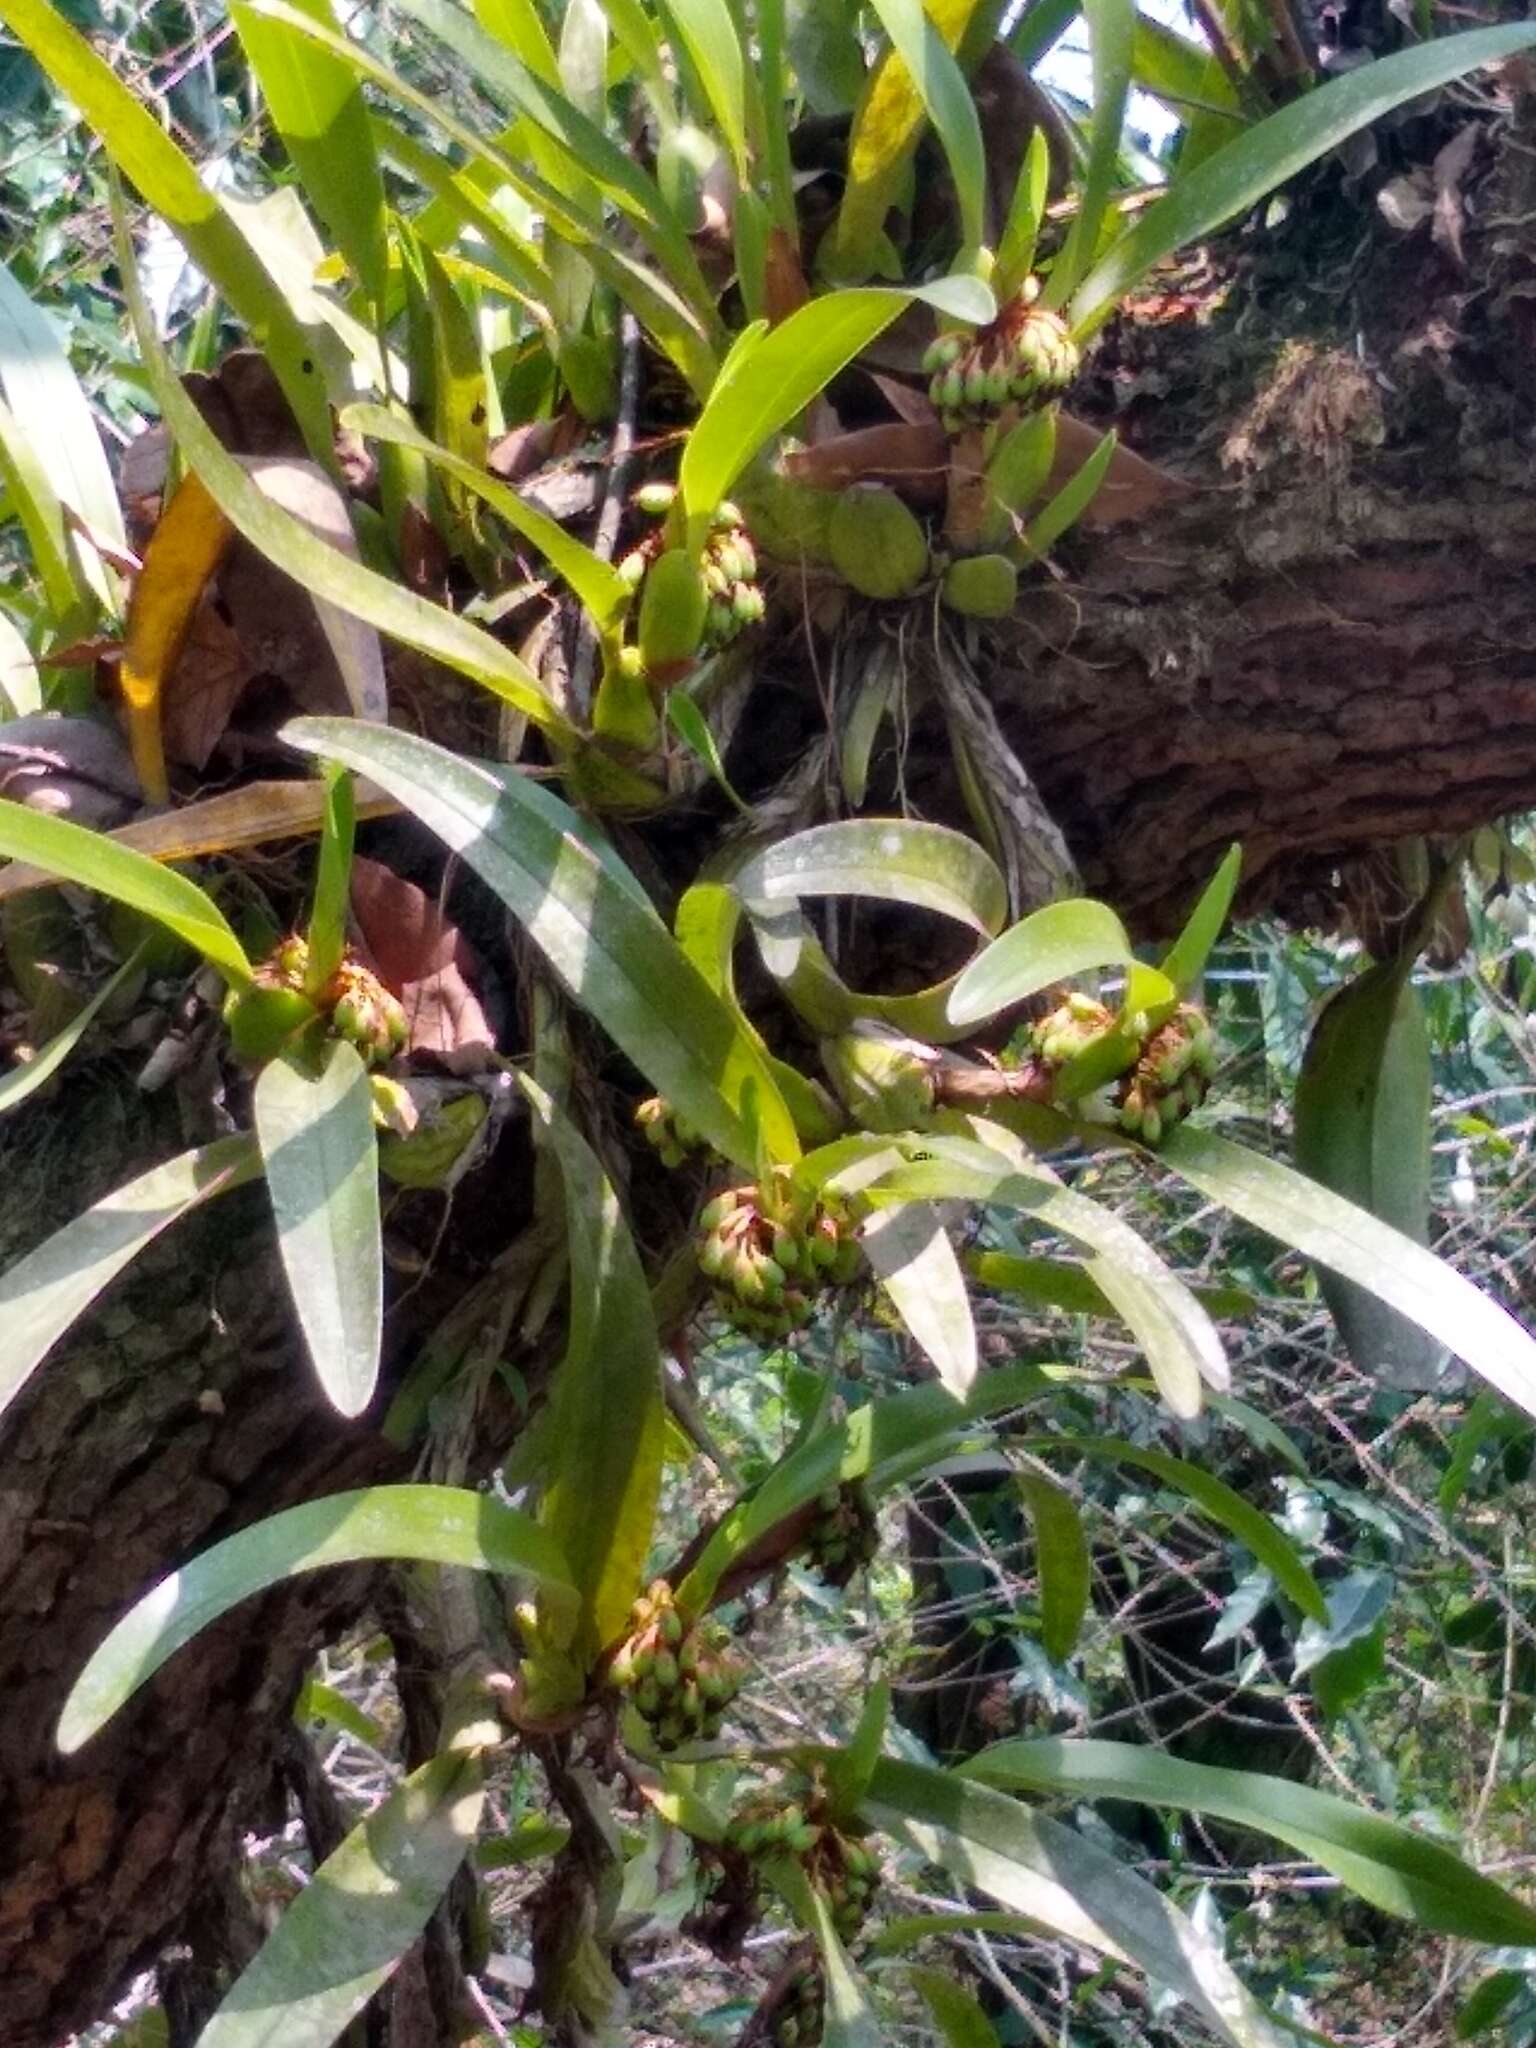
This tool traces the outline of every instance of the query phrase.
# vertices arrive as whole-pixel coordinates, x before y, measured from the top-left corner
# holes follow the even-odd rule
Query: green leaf
[[[949,998],[948,1017],[957,1027],[976,1024],[1068,978],[1100,967],[1126,964],[1133,958],[1130,940],[1118,917],[1106,906],[1090,899],[1076,899],[1047,906],[1027,917],[989,945],[962,973]]]
[[[997,1252],[969,1253],[966,1262],[968,1272],[985,1287],[1019,1295],[1030,1302],[1080,1315],[1119,1314],[1093,1275],[1092,1263]],[[1190,1290],[1211,1316],[1226,1319],[1244,1319],[1253,1316],[1257,1305],[1254,1295],[1239,1287],[1195,1287]]]
[[[865,1795],[875,1765],[883,1750],[890,1712],[891,1691],[889,1681],[881,1677],[867,1689],[855,1733],[845,1748],[832,1754],[826,1768],[830,1810],[835,1822],[851,1821]]]
[[[826,824],[790,835],[748,860],[732,877],[733,885],[749,905],[791,902],[810,896],[849,894],[930,909],[966,925],[985,938],[998,931],[1007,913],[1007,887],[997,867],[975,841],[946,827],[899,819],[855,819]]]
[[[217,1195],[257,1177],[261,1164],[254,1139],[242,1133],[181,1154],[114,1190],[22,1258],[0,1278],[0,1322],[6,1334],[0,1361],[0,1415],[8,1406],[50,1349],[140,1251],[183,1214]]]
[[[230,214],[155,118],[115,76],[111,67],[46,0],[0,0],[0,15],[107,146],[114,163],[176,235],[195,264],[219,290],[275,371],[316,460],[330,455],[333,434],[324,390],[306,334]]]
[[[1068,314],[1080,335],[1100,326],[1123,297],[1165,256],[1204,237],[1257,202],[1349,137],[1404,103],[1482,65],[1495,64],[1536,43],[1536,24],[1520,23],[1449,36],[1389,56],[1334,79],[1267,117],[1183,175],[1107,252],[1077,287]]]
[[[1182,1493],[1214,1521],[1230,1530],[1307,1617],[1321,1621],[1328,1615],[1325,1595],[1288,1536],[1269,1518],[1221,1480],[1198,1465],[1124,1439],[1087,1437],[1070,1442],[1075,1454],[1130,1464],[1149,1472],[1176,1491]],[[1063,1448],[1059,1441],[1033,1439],[1028,1446],[1037,1456],[1049,1456]]]
[[[1330,996],[1312,1028],[1296,1086],[1294,1148],[1298,1168],[1423,1246],[1428,1241],[1431,1163],[1432,1078],[1430,1044],[1420,997],[1411,980],[1412,956],[1406,955],[1367,970]],[[1444,1349],[1378,1299],[1323,1269],[1319,1282],[1355,1366],[1369,1374],[1390,1366],[1401,1384],[1434,1385]]]
[[[971,90],[943,35],[918,0],[872,0],[873,8],[922,98],[924,109],[946,152],[959,210],[961,244],[967,250],[979,250],[985,236],[986,158],[979,117]]]
[[[1044,125],[1034,126],[1024,153],[1004,229],[996,254],[992,282],[1000,303],[1009,304],[1032,271],[1039,229],[1044,219],[1050,168],[1049,146]],[[1054,413],[1048,410],[1030,417],[1054,421]]]
[[[950,1872],[959,1883],[981,1889],[1019,1913],[1096,1951],[1131,1962],[1191,2005],[1222,2040],[1241,2048],[1288,2048],[1288,2044],[1228,1966],[1218,1944],[1116,1858],[1046,1816],[1031,1812],[1016,1800],[955,1774],[887,1759],[876,1766],[864,1817]]]
[[[1455,2039],[1460,2040],[1474,2039],[1488,2031],[1526,1986],[1529,1979],[1524,1971],[1507,1969],[1494,1972],[1480,1983],[1459,2009],[1455,2025]]]
[[[664,0],[664,11],[674,24],[703,88],[716,124],[733,158],[738,182],[744,189],[750,185],[751,175],[746,123],[746,69],[737,30],[725,0]]]
[[[369,438],[413,449],[476,494],[514,530],[535,547],[566,582],[602,633],[611,629],[627,609],[633,595],[613,567],[507,485],[425,437],[408,417],[375,405],[359,404],[343,408],[339,424]]]
[[[388,279],[385,191],[361,90],[351,69],[286,26],[264,19],[236,0],[230,12],[260,83],[273,121],[287,149],[305,193],[354,272],[378,321],[382,318]],[[336,26],[327,0],[293,0],[296,7],[330,27]]]
[[[905,1470],[916,1455],[941,1455],[943,1448],[993,1414],[1026,1405],[1047,1391],[1050,1381],[1033,1365],[1017,1365],[979,1375],[967,1400],[959,1403],[939,1384],[927,1384],[859,1409],[842,1422],[823,1429],[779,1462],[756,1490],[722,1517],[678,1591],[678,1601],[687,1611],[698,1612],[708,1605],[720,1578],[734,1560],[795,1511],[844,1481],[865,1480],[878,1485],[884,1470]]]
[[[98,832],[6,799],[0,799],[0,854],[27,862],[65,880],[97,891],[140,912],[168,928],[210,962],[233,987],[249,983],[251,967],[234,931],[207,893],[183,875]]]
[[[1141,1746],[1101,1741],[1050,1738],[1000,1743],[968,1760],[961,1773],[993,1784],[1080,1800],[1120,1799],[1197,1812],[1269,1835],[1311,1858],[1375,1906],[1437,1932],[1489,1943],[1531,1945],[1536,1938],[1536,1912],[1466,1864],[1444,1845],[1326,1792],[1282,1778],[1185,1762]]]
[[[657,1088],[720,1152],[751,1169],[756,1155],[743,1118],[748,1090],[756,1090],[758,1119],[776,1158],[790,1162],[800,1155],[795,1126],[762,1053],[686,958],[632,881],[623,886],[579,829],[579,821],[561,801],[515,770],[499,775],[411,735],[344,720],[305,718],[284,728],[284,740],[301,750],[337,758],[375,780],[466,860],[522,923],[573,997],[600,1023]]]
[[[1107,432],[1075,472],[1035,518],[1026,525],[1020,544],[1027,555],[1042,556],[1079,520],[1096,495],[1108,472],[1117,446],[1117,435],[1112,430]]]
[[[820,2048],[885,2048],[886,2035],[865,1982],[855,1970],[834,1927],[827,1900],[818,1888],[811,1886],[812,1921],[822,1961],[826,2006]]]
[[[1097,254],[1110,194],[1119,173],[1137,13],[1135,0],[1084,0],[1083,10],[1089,29],[1092,65],[1092,122],[1088,157],[1078,196],[1078,205],[1067,240],[1052,267],[1041,302],[1052,309],[1062,306]]]
[[[703,712],[685,690],[675,689],[668,693],[665,702],[667,720],[682,741],[707,769],[722,792],[740,815],[750,818],[753,813],[730,782],[714,732]]]
[[[1270,1161],[1207,1132],[1184,1124],[1159,1147],[1158,1159],[1183,1179],[1259,1229],[1373,1293],[1426,1330],[1528,1414],[1536,1415],[1536,1341],[1500,1306],[1442,1260],[1367,1213],[1278,1162]]]
[[[1293,1673],[1299,1679],[1321,1665],[1327,1658],[1372,1634],[1387,1609],[1393,1592],[1393,1575],[1377,1567],[1353,1568],[1328,1588],[1326,1618],[1307,1620],[1296,1637]]]
[[[553,1099],[532,1078],[520,1080],[543,1135],[558,1159],[564,1191],[570,1275],[570,1306],[566,1350],[551,1389],[553,1450],[538,1517],[566,1558],[582,1599],[579,1639],[572,1647],[584,1664],[622,1632],[651,1544],[662,1471],[665,1428],[661,1355],[647,1278],[615,1192],[591,1148]]]
[[[346,942],[356,810],[353,779],[348,772],[328,765],[325,771],[326,799],[322,822],[315,893],[307,933],[309,955],[305,978],[307,991],[315,994],[325,989],[341,964]]]
[[[1022,1211],[1032,1220],[1072,1238],[1096,1253],[1092,1277],[1139,1338],[1158,1388],[1174,1413],[1188,1420],[1200,1411],[1202,1380],[1220,1391],[1228,1384],[1229,1369],[1220,1338],[1206,1311],[1150,1245],[1111,1209],[1061,1185],[1054,1174],[1008,1131],[984,1118],[955,1116],[944,1120],[965,1137],[938,1131],[924,1136],[924,1158],[887,1170],[870,1191],[897,1200],[913,1196],[977,1201]]]
[[[337,1688],[327,1684],[312,1675],[304,1681],[291,1713],[295,1725],[304,1728],[314,1725],[329,1725],[382,1752],[386,1746],[387,1738],[383,1725]]]
[[[0,724],[11,718],[35,714],[43,709],[43,696],[36,665],[24,638],[9,616],[0,611]],[[0,468],[3,468],[4,427],[0,424]]]
[[[846,186],[833,233],[828,268],[837,277],[866,277],[872,266],[871,255],[904,171],[910,161],[925,126],[926,110],[924,91],[898,48],[886,50],[868,79],[856,108],[847,153]],[[977,0],[927,0],[926,11],[950,51],[959,48],[978,11]],[[918,46],[920,65],[926,58],[926,37],[915,31],[908,39]],[[863,61],[857,44],[848,57]]]
[[[61,1714],[57,1744],[65,1755],[76,1752],[186,1643],[241,1602],[301,1573],[326,1567],[392,1560],[453,1565],[531,1582],[572,1608],[577,1596],[565,1561],[551,1537],[526,1515],[504,1506],[490,1495],[435,1484],[369,1487],[312,1501],[263,1520],[227,1538],[163,1579],[119,1621],[77,1679]]]
[[[237,459],[226,452],[183,390],[164,353],[143,300],[130,248],[120,235],[118,252],[143,361],[165,420],[187,460],[231,523],[270,561],[310,593],[489,688],[553,738],[569,740],[575,737],[532,671],[489,634],[321,542],[308,527],[265,495]]]
[[[536,75],[509,50],[485,34],[468,14],[447,0],[399,0],[403,13],[440,40],[496,100],[524,116],[563,152],[571,175],[596,184],[606,199],[627,215],[685,300],[712,320],[712,301],[691,245],[652,177],[559,89]],[[565,192],[572,192],[569,174]]]
[[[338,1039],[328,1043],[318,1076],[288,1057],[270,1060],[256,1077],[253,1109],[284,1267],[309,1352],[324,1391],[339,1413],[352,1418],[368,1407],[378,1376],[383,1314],[383,1255],[373,1103],[366,1069],[354,1047]]]
[[[1060,1487],[1036,1472],[1020,1473],[1019,1486],[1034,1527],[1043,1649],[1053,1663],[1062,1664],[1076,1647],[1091,1602],[1091,1559],[1080,1515],[1074,1502]]]
[[[120,505],[100,434],[52,319],[31,298],[0,262],[0,395],[23,436],[47,424],[32,444],[56,502],[70,506],[95,536],[121,549],[127,547]],[[58,536],[72,583],[77,572],[83,585],[102,605],[113,606],[115,589],[90,541],[60,532]],[[25,498],[17,495],[15,504],[30,532]],[[63,613],[52,586],[45,578],[51,606]],[[0,429],[0,442],[11,443],[10,433]]]
[[[922,1202],[897,1205],[873,1216],[860,1235],[864,1254],[908,1332],[930,1359],[942,1385],[956,1400],[964,1400],[974,1382],[979,1362],[976,1336],[964,1275],[938,1209]]]
[[[906,1975],[924,2001],[948,2048],[999,2048],[998,2037],[977,1998],[955,1979],[936,1969],[911,1965]]]
[[[199,2036],[199,2048],[330,2048],[394,1970],[426,1925],[475,1839],[484,1802],[484,1773],[478,1757],[451,1752],[437,1756],[409,1776],[334,1850],[291,1904]]]
[[[1161,971],[1177,987],[1181,994],[1199,1000],[1199,987],[1207,961],[1224,928],[1241,873],[1242,849],[1235,843],[1224,857],[1175,942],[1161,964]]]
[[[1436,1493],[1436,1500],[1441,1514],[1448,1517],[1454,1514],[1466,1490],[1480,1452],[1489,1441],[1503,1434],[1508,1414],[1497,1397],[1485,1390],[1478,1393],[1468,1409],[1452,1440],[1452,1453]]]
[[[28,1060],[0,1074],[0,1117],[15,1109],[56,1073],[83,1037],[98,1013],[119,989],[139,971],[149,946],[147,942],[138,946],[71,1021]]]
[[[954,278],[914,291],[874,288],[832,292],[801,307],[759,341],[751,355],[751,376],[722,373],[687,437],[679,473],[679,491],[693,549],[702,545],[710,516],[754,457],[814,399],[835,375],[895,319],[913,297],[947,305],[972,305],[973,317],[990,318],[991,294],[979,280]]]

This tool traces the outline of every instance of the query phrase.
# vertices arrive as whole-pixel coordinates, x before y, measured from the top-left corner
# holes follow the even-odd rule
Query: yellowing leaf
[[[119,674],[133,759],[147,802],[165,804],[169,795],[161,728],[161,709],[166,677],[175,666],[203,588],[225,552],[235,530],[197,476],[189,473],[173,494],[147,547],[130,605],[127,634]]]
[[[903,58],[891,49],[876,66],[856,112],[849,146],[846,188],[834,232],[833,267],[837,275],[867,275],[867,256],[884,221],[895,181],[919,139],[927,115],[923,93]],[[976,8],[977,0],[931,0],[925,11],[950,51],[957,49]]]

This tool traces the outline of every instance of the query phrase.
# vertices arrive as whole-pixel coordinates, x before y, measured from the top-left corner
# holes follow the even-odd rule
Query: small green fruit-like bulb
[[[762,590],[754,583],[743,581],[735,586],[732,598],[732,607],[735,621],[742,626],[759,624],[765,616],[766,606]]]
[[[708,600],[703,578],[692,557],[682,550],[668,550],[651,565],[644,582],[640,604],[639,645],[645,667],[650,673],[664,672],[694,659],[704,632]]]
[[[308,971],[309,951],[307,940],[299,934],[290,934],[281,941],[271,957],[270,965],[276,978],[296,987],[301,985]]]
[[[941,588],[942,601],[951,609],[971,617],[997,619],[1011,615],[1017,598],[1018,575],[1014,563],[1000,553],[964,557],[951,563],[945,574]]]
[[[403,1048],[408,1036],[408,1023],[400,1002],[367,970],[352,962],[342,967],[343,989],[333,1005],[330,1022],[335,1034],[353,1044],[368,1064],[385,1061]]]
[[[781,1227],[775,1227],[772,1238],[772,1257],[786,1275],[798,1270],[802,1261],[802,1248],[798,1239]]]
[[[616,572],[622,581],[632,590],[637,590],[644,579],[648,557],[643,549],[633,549],[618,562]]]
[[[656,481],[641,486],[634,494],[634,502],[637,509],[646,515],[655,518],[664,517],[671,509],[676,497],[676,488],[673,484]]]
[[[724,647],[734,638],[739,630],[739,624],[730,605],[722,600],[714,600],[707,608],[704,630],[704,644],[712,648]]]
[[[834,567],[846,582],[866,597],[888,599],[903,596],[915,588],[928,570],[928,546],[924,529],[914,513],[895,493],[878,486],[854,485],[840,495],[828,525],[828,544]]]
[[[255,984],[231,992],[224,1005],[224,1017],[233,1050],[239,1059],[254,1066],[275,1057],[296,1034],[315,1022],[319,1014],[315,1005],[296,988]]]
[[[700,1227],[706,1230],[716,1230],[743,1204],[739,1190],[725,1190],[711,1199],[700,1211],[699,1220]]]
[[[662,1642],[674,1649],[681,1643],[686,1632],[684,1620],[675,1607],[669,1604],[663,1608],[657,1619],[657,1630]]]
[[[865,1025],[822,1042],[821,1051],[825,1068],[847,1110],[865,1130],[894,1133],[924,1122],[934,1110],[933,1050],[882,1025]]]

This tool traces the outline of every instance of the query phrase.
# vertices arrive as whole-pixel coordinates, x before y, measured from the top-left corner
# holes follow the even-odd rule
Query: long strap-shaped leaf
[[[145,302],[124,221],[118,209],[118,248],[126,293],[144,363],[165,420],[190,464],[230,522],[265,556],[309,592],[488,687],[555,739],[570,741],[576,737],[532,671],[489,634],[319,541],[303,523],[264,494],[237,459],[229,455],[203,420],[173,372]]]
[[[68,1058],[102,1008],[139,969],[147,949],[147,942],[140,945],[104,983],[87,1004],[29,1060],[0,1074],[0,1117],[10,1113],[46,1082]]]
[[[568,1342],[552,1391],[551,1460],[538,1517],[565,1555],[582,1597],[581,1636],[574,1647],[583,1661],[619,1634],[638,1586],[652,1538],[666,1431],[659,1344],[646,1275],[617,1198],[595,1154],[554,1100],[532,1080],[523,1080],[524,1091],[559,1162],[565,1197],[571,1285]]]
[[[114,75],[111,68],[47,0],[0,0],[0,15],[107,146],[113,161],[181,242],[192,259],[222,293],[271,364],[316,460],[331,460],[333,437],[323,384],[314,367],[315,353],[286,301],[230,214],[154,117]]]
[[[1130,1961],[1191,2005],[1232,2048],[1288,2048],[1288,2036],[1282,2035],[1228,1965],[1215,1938],[1205,1933],[1119,1860],[1048,1817],[1035,1814],[1015,1800],[941,1770],[883,1759],[876,1766],[863,1810],[865,1819],[897,1836],[960,1879],[1093,1950]]]
[[[367,1072],[354,1047],[338,1039],[329,1044],[318,1074],[285,1057],[269,1061],[258,1074],[254,1094],[254,1114],[285,1272],[313,1365],[331,1404],[344,1416],[358,1416],[371,1400],[378,1373],[383,1314],[383,1262],[376,1138]]]
[[[751,346],[750,355],[727,361],[705,406],[689,433],[679,472],[679,487],[692,547],[701,546],[711,514],[758,452],[822,390],[827,381],[885,328],[915,297],[958,316],[985,321],[995,309],[990,291],[978,278],[953,276],[926,286],[900,290],[878,287],[836,291],[808,303]]]
[[[1536,1911],[1478,1873],[1442,1843],[1326,1792],[1282,1778],[1179,1761],[1149,1748],[1105,1741],[1050,1738],[1000,1742],[960,1766],[961,1775],[1001,1787],[1060,1795],[1072,1800],[1126,1800],[1202,1813],[1271,1835],[1329,1869],[1370,1903],[1436,1931],[1482,1942],[1530,1946],[1536,1938]]]
[[[1068,311],[1079,332],[1092,331],[1110,315],[1123,293],[1167,254],[1214,231],[1357,132],[1406,101],[1430,91],[1479,66],[1495,64],[1536,43],[1536,25],[1529,22],[1456,34],[1398,53],[1333,80],[1263,120],[1175,181],[1167,195],[1147,210],[1135,227],[1120,238],[1077,287]]]
[[[231,10],[242,42],[261,83],[271,118],[283,139],[306,194],[347,259],[378,320],[384,301],[388,276],[385,190],[360,86],[349,68],[284,25],[268,22],[238,4]],[[298,0],[302,9],[328,25],[335,25],[327,0]]]
[[[34,429],[46,425],[39,449],[52,491],[79,514],[92,533],[121,548],[126,545],[121,508],[94,417],[53,322],[0,263],[0,390],[16,418]],[[110,604],[114,592],[91,543],[76,539],[73,550],[85,579],[98,599]]]
[[[10,1268],[0,1281],[0,1414],[8,1406],[47,1353],[120,1271],[167,1226],[206,1200],[256,1177],[261,1166],[254,1138],[242,1135],[221,1139],[159,1165],[109,1194]]]
[[[1159,1150],[1158,1158],[1183,1179],[1248,1222],[1377,1296],[1436,1338],[1528,1414],[1536,1415],[1536,1341],[1509,1313],[1449,1265],[1402,1234],[1290,1168],[1188,1124],[1177,1129]]]
[[[843,1422],[821,1431],[781,1461],[760,1486],[721,1520],[678,1592],[679,1604],[696,1612],[708,1605],[723,1574],[766,1533],[825,1490],[847,1480],[870,1479],[878,1483],[883,1468],[902,1468],[994,1415],[1039,1398],[1051,1383],[1036,1365],[1018,1365],[980,1375],[965,1402],[957,1402],[945,1388],[932,1383],[857,1410]]]
[[[775,1158],[791,1162],[800,1155],[796,1130],[763,1055],[683,954],[632,882],[624,887],[579,831],[576,817],[554,796],[515,771],[501,776],[408,734],[334,719],[300,719],[285,728],[284,738],[303,751],[330,756],[365,773],[396,797],[466,860],[512,910],[570,992],[680,1112],[720,1151],[741,1165],[755,1168],[756,1154],[746,1119],[749,1093],[755,1095],[757,1121]]]
[[[478,1756],[448,1751],[419,1768],[345,1838],[288,1908],[270,1937],[236,1982],[199,2038],[199,2048],[330,2048],[391,1974],[422,1931],[475,1839],[484,1802],[484,1771]]]
[[[241,986],[250,979],[250,965],[236,934],[210,896],[188,878],[101,833],[5,799],[0,799],[0,854],[118,900],[163,925],[196,950],[231,984]]]
[[[303,1504],[254,1525],[222,1541],[155,1586],[116,1625],[75,1682],[61,1715],[57,1742],[66,1755],[82,1747],[185,1643],[241,1602],[297,1574],[325,1567],[391,1560],[453,1565],[527,1579],[571,1610],[577,1597],[565,1562],[552,1538],[527,1516],[482,1493],[440,1486],[404,1485],[367,1488]]]

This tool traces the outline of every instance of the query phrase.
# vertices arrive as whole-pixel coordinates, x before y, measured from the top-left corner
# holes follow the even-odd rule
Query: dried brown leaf
[[[410,1050],[430,1053],[460,1072],[471,1072],[484,1064],[484,1055],[494,1049],[494,1033],[469,980],[476,970],[474,954],[458,930],[424,891],[379,862],[358,856],[353,865],[351,904],[358,931],[379,976],[399,996],[408,1017]]]

